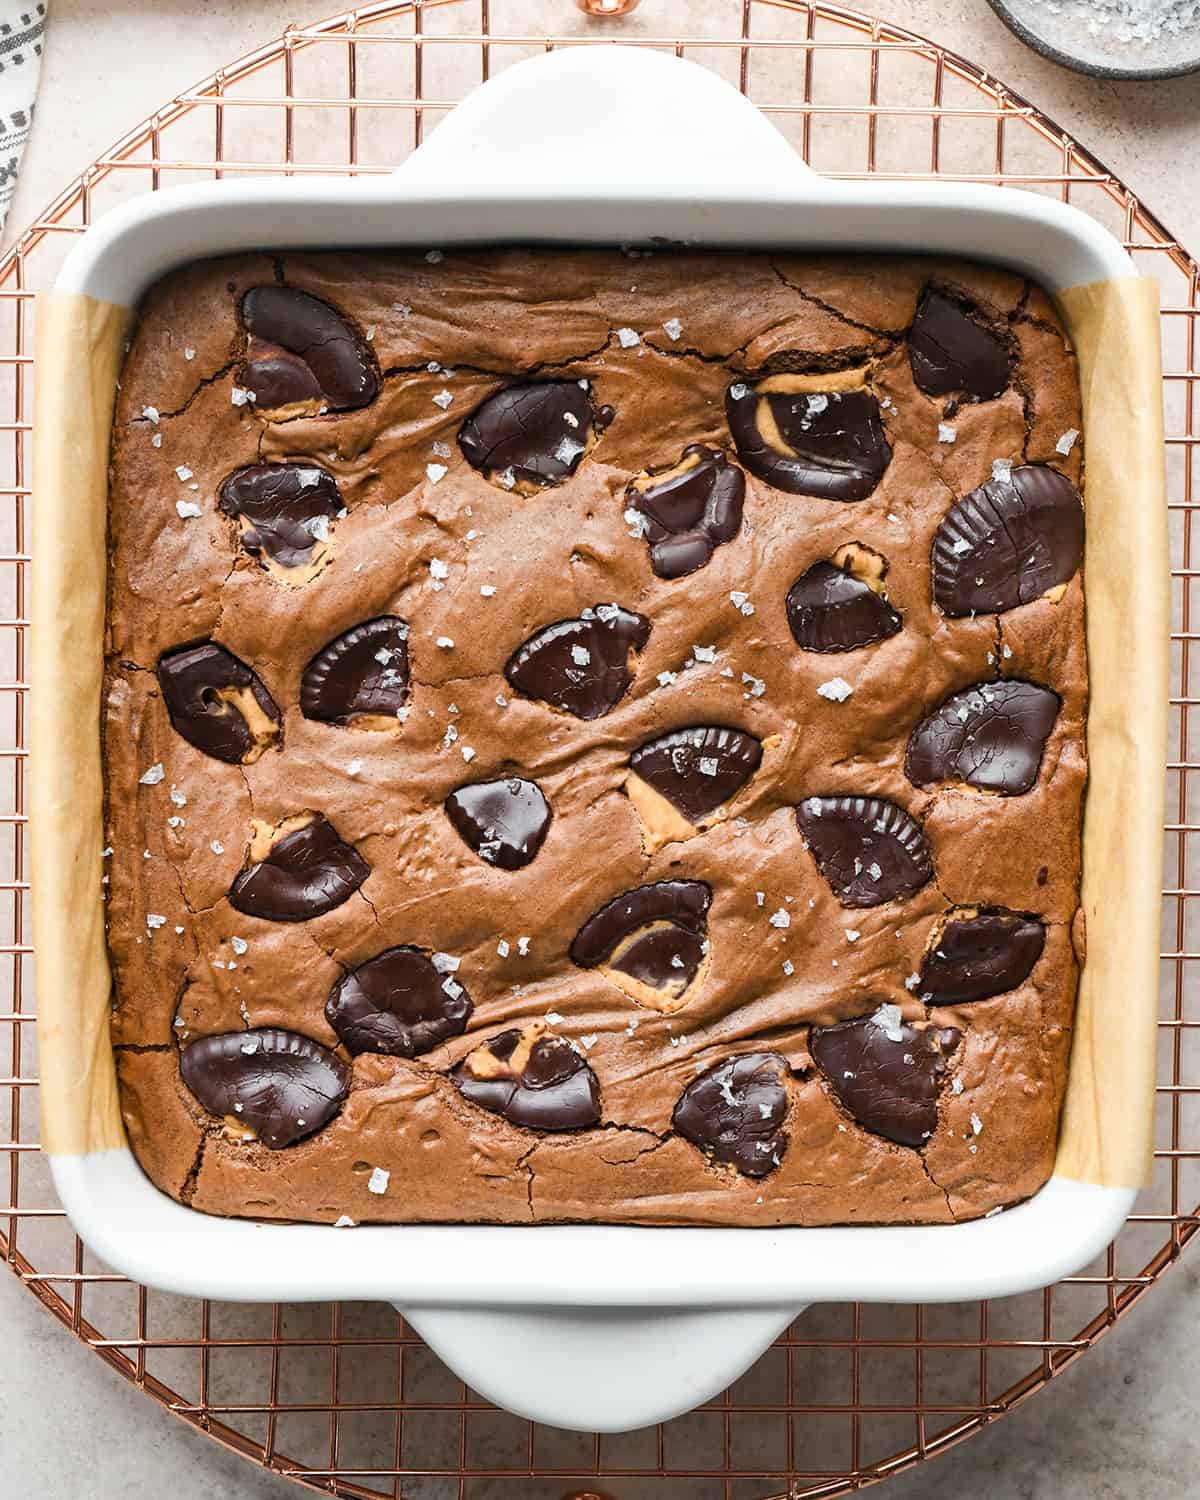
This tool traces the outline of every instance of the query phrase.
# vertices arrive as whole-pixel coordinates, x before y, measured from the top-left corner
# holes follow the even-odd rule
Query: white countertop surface
[[[1200,1424],[1194,1419],[1200,1378],[1200,1252],[1192,1251],[1096,1349],[1018,1411],[940,1459],[881,1486],[888,1500],[974,1493],[990,1500],[1187,1500],[1195,1495],[1200,1467]],[[78,1343],[11,1277],[0,1273],[0,1491],[37,1500],[109,1500],[129,1494],[184,1500],[282,1500],[304,1492],[228,1453],[139,1395]],[[53,0],[38,112],[5,242],[73,176],[152,110],[220,65],[279,35],[287,23],[313,21],[336,10],[335,0]],[[1200,249],[1200,77],[1140,85],[1093,81],[1058,69],[1015,42],[982,0],[858,0],[858,8],[935,38],[976,61],[1037,104],[1123,178],[1186,244]],[[570,8],[569,0],[545,0],[545,29]],[[608,1486],[618,1500],[638,1500],[635,1487],[614,1479]],[[642,16],[652,15],[656,0],[643,0]],[[511,1484],[493,1493],[518,1500]]]

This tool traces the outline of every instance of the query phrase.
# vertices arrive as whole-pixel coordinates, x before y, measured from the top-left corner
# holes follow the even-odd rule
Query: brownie
[[[1086,713],[1081,422],[1076,361],[1050,300],[1021,277],[981,265],[921,258],[515,248],[456,251],[247,255],[185,266],[147,293],[124,367],[113,433],[105,725],[112,1022],[125,1124],[140,1163],[161,1189],[207,1213],[334,1223],[444,1221],[779,1225],[957,1221],[989,1213],[1031,1195],[1052,1171],[1082,944],[1079,886]]]

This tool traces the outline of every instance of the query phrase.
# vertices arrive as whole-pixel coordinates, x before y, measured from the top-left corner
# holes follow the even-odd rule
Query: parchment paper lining
[[[47,1151],[64,1154],[117,1148],[125,1144],[109,1030],[111,984],[102,904],[103,787],[100,738],[106,596],[107,469],[115,393],[131,311],[83,296],[50,293],[38,298],[36,314],[36,418],[34,441],[33,581],[31,619],[30,828],[33,881],[33,926],[36,955],[42,1142]]]
[[[1091,692],[1088,726],[1090,777],[1083,836],[1083,906],[1088,941],[1055,1175],[1104,1186],[1142,1186],[1151,1168],[1168,681],[1168,551],[1157,285],[1132,277],[1068,289],[1057,298],[1079,355],[1086,443],[1086,580]],[[37,418],[34,434],[35,513],[30,790],[43,1144],[59,1155],[125,1146],[108,1030],[111,988],[100,896],[103,788],[100,731],[106,589],[107,470],[113,402],[131,312],[81,295],[48,292],[37,307]]]

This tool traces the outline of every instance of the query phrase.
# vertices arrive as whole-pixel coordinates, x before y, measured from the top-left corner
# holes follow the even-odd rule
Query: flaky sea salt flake
[[[853,689],[849,683],[839,675],[818,685],[817,690],[818,695],[827,700],[839,703],[845,702],[852,695]]]
[[[164,778],[164,769],[162,763],[153,763],[139,778],[139,783],[145,785],[156,785],[162,782]]]
[[[902,1017],[898,1006],[884,1002],[869,1018],[870,1023],[882,1030],[890,1041],[898,1043],[904,1040]]]
[[[390,1172],[384,1168],[374,1167],[368,1180],[368,1189],[372,1194],[382,1195],[387,1192],[390,1179]]]

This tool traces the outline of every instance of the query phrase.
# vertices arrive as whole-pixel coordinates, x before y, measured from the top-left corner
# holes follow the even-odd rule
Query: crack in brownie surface
[[[299,1220],[716,1223],[942,1222],[984,1214],[1035,1192],[1052,1168],[1075,999],[1080,817],[1086,776],[1082,428],[1075,363],[1065,335],[1044,319],[1031,345],[1020,277],[936,259],[505,250],[318,255],[241,256],[175,271],[147,296],[124,372],[114,428],[105,724],[108,908],[122,1109],[136,1155],[156,1182],[200,1211]]]

